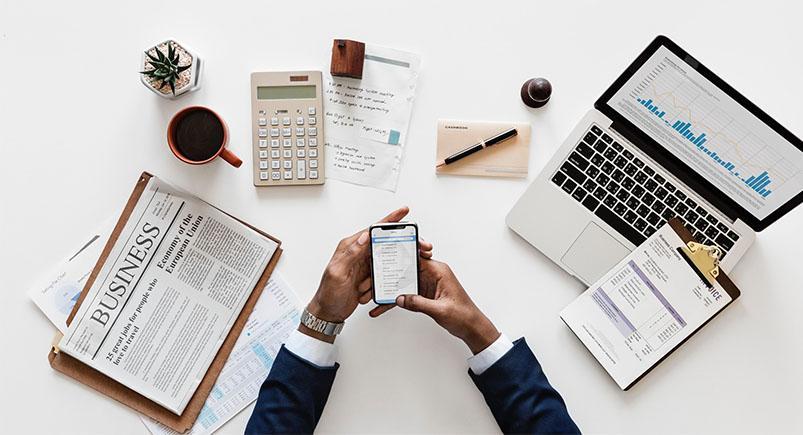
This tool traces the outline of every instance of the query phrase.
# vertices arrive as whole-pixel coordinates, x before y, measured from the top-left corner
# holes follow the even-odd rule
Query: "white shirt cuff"
[[[512,342],[506,335],[501,334],[499,338],[485,349],[469,358],[468,359],[468,363],[471,370],[475,375],[480,375],[505,355],[513,346]]]
[[[336,351],[337,349],[333,343],[329,343],[312,337],[302,333],[297,330],[293,330],[284,344],[287,349],[297,356],[311,363],[320,367],[332,367],[335,365]]]

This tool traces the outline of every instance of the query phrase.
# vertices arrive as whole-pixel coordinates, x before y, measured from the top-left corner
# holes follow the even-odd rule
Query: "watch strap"
[[[344,326],[345,322],[338,323],[326,321],[318,318],[312,314],[305,308],[302,313],[300,323],[312,330],[327,336],[334,336],[340,333]]]

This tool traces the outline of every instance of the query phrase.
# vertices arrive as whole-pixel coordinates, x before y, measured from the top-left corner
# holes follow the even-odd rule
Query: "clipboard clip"
[[[58,345],[63,337],[63,335],[61,332],[57,332],[54,336],[51,343],[52,349],[54,354],[59,354],[60,350]]]
[[[721,251],[719,247],[705,245],[692,241],[688,241],[686,246],[682,247],[682,252],[697,270],[699,274],[709,286],[713,286],[719,274],[719,264],[721,256]]]

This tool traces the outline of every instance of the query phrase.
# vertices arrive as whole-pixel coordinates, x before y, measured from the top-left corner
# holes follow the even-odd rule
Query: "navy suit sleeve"
[[[339,364],[332,367],[319,367],[297,356],[282,346],[274,362],[270,372],[260,389],[256,405],[245,430],[245,434],[304,433],[312,433],[320,418],[329,395]]]
[[[579,433],[579,429],[569,415],[565,404],[559,393],[550,385],[540,365],[523,338],[514,342],[514,347],[479,376],[469,370],[469,375],[483,395],[503,433]]]

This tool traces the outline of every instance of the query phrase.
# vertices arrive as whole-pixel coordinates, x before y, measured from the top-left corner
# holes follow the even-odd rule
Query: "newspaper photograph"
[[[59,344],[61,350],[154,401],[177,415],[181,414],[198,386],[278,246],[276,242],[241,223],[205,202],[153,176],[149,181],[100,272]]]

